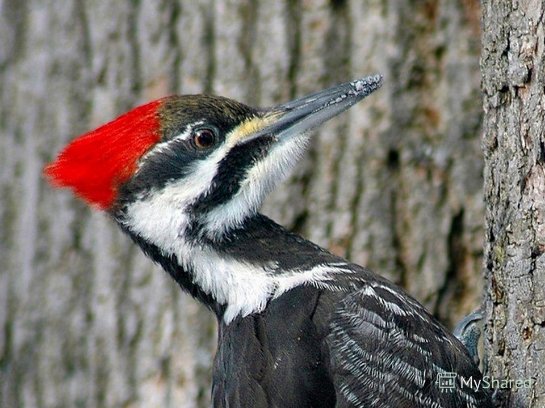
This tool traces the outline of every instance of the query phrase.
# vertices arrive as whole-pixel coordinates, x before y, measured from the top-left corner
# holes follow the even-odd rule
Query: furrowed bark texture
[[[308,154],[293,176],[267,200],[263,210],[279,222],[321,244],[402,284],[448,325],[479,304],[483,233],[482,172],[480,148],[479,47],[479,8],[475,1],[419,0],[151,1],[0,0],[0,391],[1,407],[208,407],[210,370],[215,340],[213,317],[181,292],[168,277],[141,254],[105,215],[91,211],[67,192],[55,191],[44,183],[40,170],[70,139],[143,102],[172,93],[214,92],[252,104],[268,105],[378,71],[385,75],[385,85],[378,93],[319,130]],[[527,183],[527,189],[540,185]]]
[[[487,289],[486,310],[487,314],[486,351],[490,373],[494,378],[514,381],[511,396],[504,406],[513,407],[545,407],[545,138],[545,4],[539,1],[483,1],[482,69],[485,113],[483,142],[485,159],[486,240],[485,257]]]

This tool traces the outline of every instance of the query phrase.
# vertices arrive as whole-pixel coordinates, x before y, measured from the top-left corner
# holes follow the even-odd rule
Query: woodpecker
[[[106,212],[152,260],[159,264],[181,287],[215,313],[218,323],[218,347],[214,362],[212,398],[214,407],[458,407],[491,407],[489,391],[478,387],[482,376],[465,347],[404,290],[371,271],[342,258],[289,231],[257,211],[265,196],[291,171],[309,143],[312,129],[351,107],[381,86],[382,76],[376,75],[352,81],[270,108],[254,108],[224,97],[205,95],[168,96],[139,107],[71,142],[43,172],[54,186],[68,188],[92,206]]]

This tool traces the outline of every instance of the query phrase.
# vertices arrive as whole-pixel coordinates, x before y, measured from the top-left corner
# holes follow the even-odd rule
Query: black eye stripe
[[[191,212],[196,214],[199,213],[205,213],[230,200],[239,190],[248,170],[258,161],[264,158],[267,154],[273,141],[270,139],[258,139],[233,147],[228,153],[218,164],[218,169],[216,174],[211,183],[211,189],[204,194],[200,196],[192,206]]]

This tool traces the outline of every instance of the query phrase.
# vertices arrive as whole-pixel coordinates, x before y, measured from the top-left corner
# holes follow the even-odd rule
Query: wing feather
[[[329,347],[332,375],[337,395],[337,407],[367,407],[396,408],[407,407],[422,408],[473,407],[492,407],[488,390],[472,388],[461,378],[479,380],[483,377],[462,344],[441,326],[418,302],[387,282],[375,282],[349,294],[342,299],[331,320],[327,339]]]

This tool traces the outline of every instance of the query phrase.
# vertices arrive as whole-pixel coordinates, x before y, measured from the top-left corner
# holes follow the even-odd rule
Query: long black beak
[[[279,140],[306,133],[335,116],[343,112],[379,88],[382,84],[382,75],[373,75],[349,82],[344,83],[266,110],[263,118],[266,125],[261,129],[246,139],[245,142],[263,136],[272,136]]]

